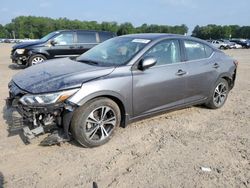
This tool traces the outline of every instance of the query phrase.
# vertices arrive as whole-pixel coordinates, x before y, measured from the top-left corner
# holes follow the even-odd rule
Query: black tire
[[[228,49],[227,48],[227,47],[222,45],[222,47],[221,45],[219,49],[224,50]]]
[[[229,85],[227,81],[225,79],[221,78],[216,82],[216,83],[214,87],[213,88],[212,94],[209,98],[207,103],[206,104],[207,107],[213,109],[217,109],[222,107],[225,103],[227,99],[229,91]]]
[[[74,113],[71,124],[71,132],[76,141],[80,144],[85,147],[96,147],[102,145],[106,143],[110,140],[113,135],[114,131],[116,127],[120,126],[121,118],[121,113],[118,105],[112,100],[108,98],[101,97],[99,98],[93,99],[77,109]],[[112,117],[116,117],[114,121],[111,121]],[[103,110],[105,115],[103,115]],[[99,116],[104,116],[102,118]],[[107,122],[107,120],[111,120]]]
[[[42,61],[37,61],[37,63],[44,61],[47,59],[44,55],[38,54],[34,55],[32,55],[28,60],[28,66],[32,66],[35,65],[35,62],[34,62],[37,58],[37,60],[41,60]]]

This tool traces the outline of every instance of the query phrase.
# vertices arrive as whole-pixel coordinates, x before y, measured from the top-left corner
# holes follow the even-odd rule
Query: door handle
[[[77,47],[80,49],[81,49],[84,47],[82,46]]]
[[[70,49],[76,48],[73,46],[69,46]]]
[[[217,68],[216,69],[220,67],[218,63],[214,63],[213,66],[213,68]]]
[[[180,69],[179,69],[177,73],[176,74],[177,76],[181,76],[186,74],[187,72]]]

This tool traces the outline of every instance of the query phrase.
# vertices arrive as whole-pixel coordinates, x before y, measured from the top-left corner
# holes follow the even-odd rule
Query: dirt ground
[[[81,187],[92,188],[92,181],[97,182],[99,188],[112,187],[145,187],[149,188],[166,187],[250,187],[250,50],[227,50],[226,53],[236,58],[239,62],[239,68],[235,87],[231,92],[224,107],[218,110],[210,110],[203,107],[193,107],[165,114],[131,124],[125,129],[119,127],[110,142],[100,147],[92,149],[81,148],[75,142],[65,143],[60,146],[44,147],[38,145],[40,138],[36,139],[31,145],[25,145],[18,134],[8,134],[8,123],[9,113],[5,106],[5,99],[8,95],[7,85],[13,75],[21,70],[11,64],[10,56],[11,45],[5,44],[0,44],[0,108],[1,112],[0,121],[0,186],[7,187]],[[202,171],[202,167],[210,168],[210,172]]]

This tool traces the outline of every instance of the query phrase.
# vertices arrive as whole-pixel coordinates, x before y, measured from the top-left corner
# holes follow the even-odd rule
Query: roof
[[[186,37],[183,35],[176,34],[160,33],[142,33],[138,34],[134,34],[124,35],[120,37],[125,37],[140,38],[145,39],[154,40],[162,38],[173,37]]]
[[[78,29],[67,29],[63,30],[57,30],[53,32],[62,32],[73,31],[77,32],[76,31],[92,32],[101,32],[114,33],[110,31],[108,31],[96,30],[92,30]]]

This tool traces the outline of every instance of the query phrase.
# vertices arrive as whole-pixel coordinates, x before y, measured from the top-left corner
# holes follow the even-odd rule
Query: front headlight
[[[60,92],[44,94],[32,95],[28,94],[21,97],[20,102],[25,105],[41,105],[57,103],[65,101],[67,99],[79,90],[80,89],[72,89],[74,90],[69,90]]]
[[[16,52],[18,54],[23,54],[25,50],[26,49],[17,49]]]

